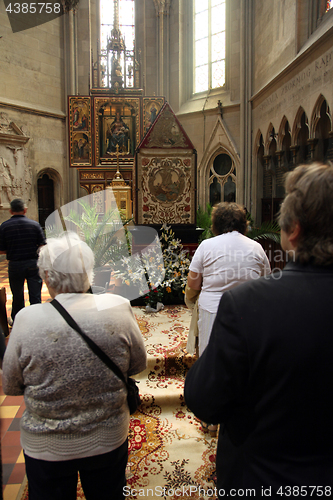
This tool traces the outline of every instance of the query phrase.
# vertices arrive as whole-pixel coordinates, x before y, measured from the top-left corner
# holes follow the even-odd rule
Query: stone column
[[[283,150],[278,150],[280,151],[275,151],[275,155],[277,158],[278,169],[279,169],[284,172],[288,172],[290,170],[290,166],[288,165],[287,158],[287,152]]]
[[[79,0],[61,0],[65,13],[63,17],[64,21],[64,48],[65,70],[65,79],[66,83],[65,90],[65,97],[66,101],[65,105],[65,109],[67,109],[67,95],[77,95],[77,62],[76,39],[77,26],[76,15],[76,11]],[[69,201],[77,199],[79,191],[78,187],[78,172],[76,168],[69,168],[70,161],[69,156],[69,147],[68,120],[67,123],[67,153],[66,157],[69,173],[68,193],[67,194]]]
[[[299,149],[299,146],[292,146],[291,145],[290,150],[292,154],[292,160],[293,166],[295,166],[297,162],[297,153]]]
[[[157,40],[158,46],[157,55],[158,59],[157,63],[158,71],[158,91],[159,95],[164,96],[168,99],[169,97],[169,13],[171,0],[154,0],[158,21],[157,26]]]
[[[251,88],[252,74],[252,35],[251,31],[252,21],[252,0],[241,0],[240,25],[240,42],[241,46],[240,55],[240,141],[240,156],[242,169],[237,175],[240,181],[238,185],[239,192],[237,201],[244,204],[250,212],[255,214],[256,206],[252,203],[251,182],[257,182],[256,176],[252,174],[252,112],[250,99],[252,90]]]
[[[315,139],[308,139],[307,142],[309,148],[308,153],[308,159],[312,160],[313,162],[315,154],[315,149],[318,142],[318,139],[314,138]]]

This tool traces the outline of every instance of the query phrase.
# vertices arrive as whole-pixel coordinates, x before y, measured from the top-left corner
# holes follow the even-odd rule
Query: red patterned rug
[[[186,351],[187,334],[190,321],[190,311],[182,306],[169,306],[155,314],[147,314],[143,308],[135,307],[134,312],[146,344],[148,356],[147,370],[134,378],[140,381],[139,387],[143,402],[138,411],[131,417],[129,433],[129,456],[127,470],[127,483],[125,495],[129,500],[144,498],[175,500],[186,498],[197,500],[216,498],[214,494],[215,482],[215,460],[217,441],[201,431],[200,424],[186,407],[183,396],[183,386],[186,373],[195,360]],[[78,487],[77,499],[85,499],[80,483]],[[21,500],[28,500],[27,485],[19,498]]]

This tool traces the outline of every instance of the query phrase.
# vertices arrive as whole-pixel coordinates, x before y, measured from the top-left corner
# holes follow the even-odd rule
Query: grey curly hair
[[[67,232],[57,238],[53,238],[47,239],[47,244],[40,249],[38,261],[39,273],[42,279],[45,280],[45,273],[47,270],[48,276],[48,284],[58,293],[82,293],[88,291],[91,285],[93,279],[94,257],[93,252],[87,244],[81,240],[77,234]]]

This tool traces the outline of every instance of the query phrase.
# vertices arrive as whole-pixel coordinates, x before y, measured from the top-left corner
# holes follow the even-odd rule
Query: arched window
[[[222,201],[230,202],[234,202],[236,198],[236,186],[235,182],[236,178],[236,171],[231,158],[228,154],[219,154],[214,160],[209,175],[209,202],[212,206]]]
[[[102,86],[108,87],[112,86],[110,80],[109,76],[112,72],[111,68],[115,66],[115,72],[117,75],[117,68],[121,76],[125,78],[125,87],[134,87],[134,63],[135,23],[135,0],[100,0],[100,43],[102,74]]]
[[[100,0],[101,37],[101,49],[104,50],[107,48],[107,39],[110,34],[112,29],[114,29],[114,14],[116,5],[118,2],[119,22],[119,28],[121,33],[124,38],[127,50],[133,50],[134,46],[135,33],[134,10],[135,5],[134,0]]]
[[[329,9],[333,8],[333,0],[327,0],[326,5],[326,11],[331,10]]]
[[[226,15],[226,11],[225,0],[195,0],[194,5],[194,93],[206,91],[211,88],[223,87],[225,83],[225,53],[226,39],[225,35]]]
[[[326,100],[324,100],[321,106],[320,113],[320,118],[317,124],[315,132],[315,137],[318,141],[315,148],[314,156],[313,160],[324,161],[327,159],[327,155],[329,147],[329,136],[331,125],[329,115],[330,112]]]

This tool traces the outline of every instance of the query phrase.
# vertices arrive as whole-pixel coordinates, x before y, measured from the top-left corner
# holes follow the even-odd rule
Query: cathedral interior
[[[164,222],[173,226],[185,243],[196,244],[195,234],[197,209],[223,201],[234,201],[246,207],[256,225],[275,220],[284,196],[284,175],[298,165],[314,161],[333,162],[333,0],[60,0],[44,4],[3,1],[0,6],[0,224],[10,218],[10,201],[22,197],[28,205],[27,216],[46,228],[48,217],[75,200],[91,195],[101,217],[108,210],[106,194],[111,187],[118,207],[137,224],[159,228]],[[6,455],[3,446],[4,484],[11,478],[5,500],[15,500],[24,475],[24,461],[19,442],[19,421],[23,397],[18,404],[9,397],[0,417],[17,441],[8,441]],[[5,266],[2,261],[0,284],[9,287]],[[16,456],[9,456],[15,444]]]
[[[48,216],[63,205],[83,196],[93,194],[104,211],[102,193],[108,187],[113,187],[118,202],[140,225],[167,223],[194,226],[197,207],[222,201],[235,201],[244,205],[258,224],[274,219],[284,194],[283,175],[298,164],[314,160],[332,160],[333,12],[333,2],[324,0],[232,0],[61,0],[39,19],[28,12],[30,3],[20,11],[20,23],[15,22],[10,2],[0,3],[1,43],[0,58],[0,165],[1,169],[0,222],[8,219],[9,202],[19,196],[28,203],[28,216],[44,225]]]

